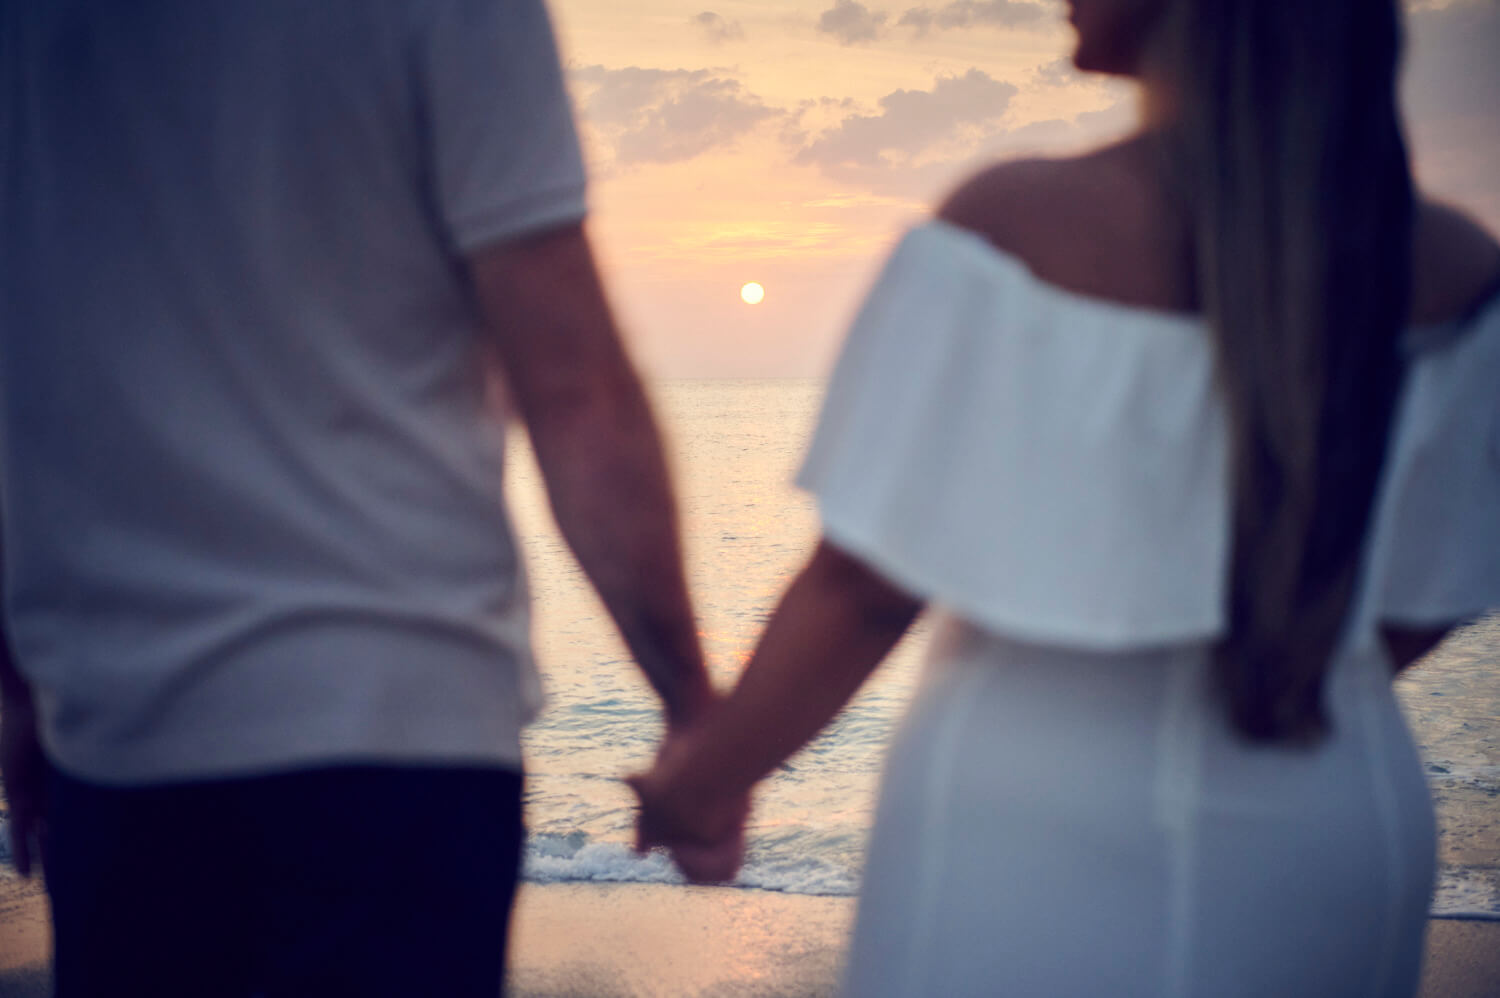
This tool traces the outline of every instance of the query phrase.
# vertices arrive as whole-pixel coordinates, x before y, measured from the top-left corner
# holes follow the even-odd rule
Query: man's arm
[[[639,379],[622,346],[581,225],[575,225],[477,251],[470,259],[472,278],[515,404],[526,424],[558,526],[646,676],[663,699],[669,725],[680,730],[712,697],[684,577],[675,506],[659,435]]]

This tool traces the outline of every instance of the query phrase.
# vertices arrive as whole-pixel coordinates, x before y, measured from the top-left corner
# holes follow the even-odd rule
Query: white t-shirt
[[[520,727],[539,705],[522,571],[502,502],[503,425],[487,398],[481,324],[461,262],[469,250],[581,219],[585,179],[548,18],[540,0],[131,0],[20,0],[0,6],[0,470],[6,623],[20,669],[37,691],[46,749],[61,768],[98,782],[139,783],[251,773],[344,761],[518,765]]]

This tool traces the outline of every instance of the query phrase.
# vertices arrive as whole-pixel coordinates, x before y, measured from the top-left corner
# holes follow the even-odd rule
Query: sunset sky
[[[854,306],[892,240],[966,174],[995,157],[1068,151],[1124,132],[1134,119],[1134,94],[1126,85],[1079,76],[1066,60],[1073,37],[1057,0],[758,0],[550,0],[593,179],[592,230],[612,296],[636,353],[648,374],[670,377],[810,376],[824,374]],[[1500,0],[1412,3],[1406,97],[1418,175],[1432,190],[1469,208],[1496,232],[1500,224]],[[765,286],[764,302],[743,304],[740,287],[751,280]]]

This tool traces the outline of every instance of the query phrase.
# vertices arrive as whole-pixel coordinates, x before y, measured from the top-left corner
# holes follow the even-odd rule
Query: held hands
[[[744,827],[750,808],[749,792],[714,786],[700,787],[691,769],[703,729],[701,724],[668,735],[650,772],[627,777],[627,782],[640,800],[641,810],[637,823],[636,850],[643,852],[657,845],[668,847],[677,866],[693,883],[715,883],[733,879],[744,858]]]

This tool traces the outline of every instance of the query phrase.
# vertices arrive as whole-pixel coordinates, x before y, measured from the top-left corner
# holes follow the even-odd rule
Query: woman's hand
[[[668,848],[681,871],[694,883],[717,883],[733,879],[743,861],[745,838],[744,826],[749,812],[749,790],[721,787],[695,788],[684,779],[695,750],[695,727],[667,737],[651,771],[626,778],[642,805],[637,825],[636,849],[641,852],[658,845]]]
[[[858,559],[824,540],[783,596],[736,687],[729,696],[669,734],[651,772],[628,780],[642,802],[636,848],[666,845],[688,878],[705,883],[731,878],[742,858],[750,788],[806,744],[845,705],[922,609],[922,601],[892,583]]]

